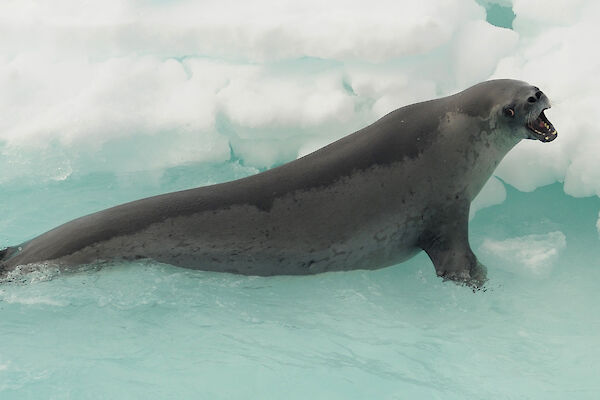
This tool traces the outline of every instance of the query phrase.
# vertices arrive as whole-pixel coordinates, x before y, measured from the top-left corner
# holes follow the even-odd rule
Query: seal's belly
[[[61,260],[69,264],[78,264],[97,259],[130,259],[150,258],[157,261],[183,267],[204,270],[266,276],[283,274],[294,275],[312,274],[330,271],[383,268],[403,261],[415,255],[420,249],[416,246],[421,229],[415,221],[421,218],[389,219],[384,223],[355,215],[354,219],[342,218],[332,218],[322,221],[311,218],[297,218],[297,214],[272,216],[249,207],[240,207],[216,213],[209,213],[162,222],[134,235],[113,238],[108,241],[95,244]]]
[[[161,262],[183,267],[204,270],[266,276],[283,274],[294,275],[312,274],[330,271],[383,268],[403,261],[415,255],[420,249],[416,246],[422,229],[420,223],[421,217],[406,213],[383,219],[366,212],[349,214],[333,213],[327,219],[325,214],[300,216],[301,210],[267,213],[250,206],[240,206],[217,211],[212,211],[190,216],[173,218],[150,226],[146,229],[131,235],[114,237],[106,241],[96,243],[58,260],[65,265],[89,263],[99,260],[130,260],[148,258]]]
[[[323,242],[310,247],[283,247],[276,239],[269,243],[257,245],[243,241],[225,246],[222,242],[217,245],[170,247],[150,256],[157,261],[187,268],[252,275],[268,276],[273,275],[300,275],[322,273],[322,272],[361,269],[378,269],[399,263],[413,256],[420,250],[413,240],[405,242],[379,242],[375,239],[343,243],[332,243],[326,247]]]

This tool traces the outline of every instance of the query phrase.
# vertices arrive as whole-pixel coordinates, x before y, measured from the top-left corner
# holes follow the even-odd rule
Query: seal
[[[67,270],[69,266],[115,260],[150,259],[186,268],[263,276],[287,274],[296,275],[355,269],[377,269],[402,262],[423,250],[430,256],[438,276],[477,287],[486,281],[486,271],[470,248],[468,237],[468,219],[470,204],[506,153],[523,139],[536,139],[542,142],[553,141],[558,134],[543,112],[550,107],[549,99],[536,87],[517,80],[494,80],[481,83],[456,94],[399,108],[370,125],[302,158],[255,175],[234,181],[141,199],[75,219],[20,245],[2,250],[0,266],[5,273],[20,265],[49,262]]]

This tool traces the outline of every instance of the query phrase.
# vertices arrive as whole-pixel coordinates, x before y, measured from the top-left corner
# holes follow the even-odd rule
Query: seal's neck
[[[498,165],[507,153],[523,139],[516,137],[510,132],[500,129],[491,129],[489,132],[482,131],[480,135],[472,138],[472,145],[476,146],[478,150],[474,153],[476,158],[469,173],[470,175],[468,181],[470,183],[467,188],[467,195],[470,200],[474,199],[491,176]]]

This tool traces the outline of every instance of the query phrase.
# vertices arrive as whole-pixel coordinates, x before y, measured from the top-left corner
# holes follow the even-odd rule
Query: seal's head
[[[557,132],[543,112],[551,107],[549,99],[538,87],[531,86],[523,82],[523,86],[517,92],[514,100],[504,106],[502,112],[507,122],[518,134],[522,134],[526,139],[536,139],[545,142],[550,142],[557,138]]]
[[[462,92],[465,96],[466,111],[470,114],[476,114],[484,119],[488,119],[497,126],[508,127],[516,139],[535,139],[545,142],[550,142],[557,138],[557,132],[543,112],[551,106],[548,98],[539,88],[522,81],[507,79],[500,79],[480,83]]]

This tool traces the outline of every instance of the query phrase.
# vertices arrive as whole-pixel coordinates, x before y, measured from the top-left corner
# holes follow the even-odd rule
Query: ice
[[[559,132],[559,138],[549,146],[519,146],[507,157],[505,163],[498,169],[498,175],[508,183],[529,190],[550,183],[549,180],[563,182],[566,193],[576,196],[600,195],[600,179],[596,171],[600,170],[600,160],[597,156],[600,140],[599,129],[593,118],[600,94],[600,57],[597,53],[589,50],[595,47],[599,31],[596,18],[600,13],[600,2],[580,0],[575,2],[559,1],[525,1],[515,0],[513,9],[517,15],[514,24],[515,31],[520,35],[519,45],[514,54],[501,59],[492,77],[517,77],[538,85],[551,99],[553,107],[546,113]]]
[[[484,252],[490,253],[503,261],[502,265],[506,268],[513,271],[518,271],[523,268],[531,273],[536,275],[548,273],[553,264],[566,246],[566,237],[561,231],[557,231],[544,234],[539,234],[529,235],[501,240],[485,239],[480,249]]]
[[[63,175],[67,164],[74,175],[103,171],[163,169],[192,162],[223,162],[233,154],[248,165],[265,168],[291,160],[306,149],[305,143],[329,142],[366,125],[395,108],[455,91],[489,76],[498,60],[510,54],[516,40],[516,33],[484,23],[485,10],[474,2],[440,0],[399,4],[385,0],[374,3],[333,1],[281,2],[259,1],[250,3],[213,1],[139,2],[125,4],[117,1],[82,3],[72,0],[62,0],[51,6],[36,1],[4,2],[0,6],[0,45],[4,49],[0,58],[0,141],[2,182],[38,175],[38,179]],[[134,141],[142,150],[119,156],[119,148],[127,149]],[[497,46],[489,51],[484,43],[492,39]],[[39,175],[40,170],[61,169]],[[477,44],[468,38],[479,37]]]
[[[554,104],[547,114],[559,131],[559,139],[551,144],[523,143],[511,152],[496,172],[506,183],[527,191],[555,182],[564,182],[566,192],[577,197],[600,194],[600,179],[597,152],[600,136],[592,118],[600,91],[600,58],[594,53],[599,7],[595,1],[514,1],[512,8],[516,15],[513,30],[487,24],[484,7],[474,2],[433,0],[422,2],[279,2],[259,1],[248,4],[239,2],[143,1],[128,3],[113,1],[82,3],[72,0],[63,0],[49,5],[35,1],[10,1],[0,4],[0,88],[0,123],[1,183],[22,179],[54,179],[100,171],[158,170],[196,162],[224,162],[233,155],[249,166],[266,168],[288,161],[370,123],[400,106],[452,93],[488,78],[507,77],[526,80],[544,89]],[[479,1],[482,5],[510,10],[511,1]],[[142,145],[139,151],[126,151],[133,144]]]

